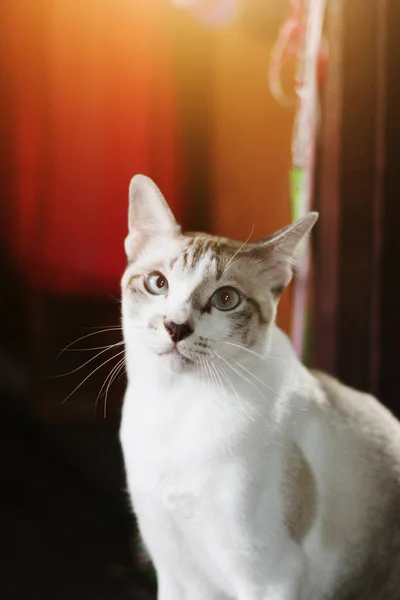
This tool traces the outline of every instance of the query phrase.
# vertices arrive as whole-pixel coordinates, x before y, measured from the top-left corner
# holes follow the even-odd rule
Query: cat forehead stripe
[[[213,260],[216,267],[216,276],[217,280],[221,277],[228,262],[243,244],[224,238],[220,238],[205,234],[190,234],[185,234],[185,244],[182,250],[179,254],[172,258],[169,264],[171,270],[178,264],[184,269],[195,269],[202,260],[207,257]]]
[[[216,241],[205,238],[198,238],[195,244],[193,244],[193,249],[191,257],[191,267],[195,268],[200,261],[208,254],[210,253],[215,256],[219,255],[221,251],[219,243]]]
[[[224,254],[220,241],[216,239],[198,235],[198,236],[188,238],[181,252],[171,259],[169,266],[172,270],[178,263],[183,269],[195,269],[202,260],[207,256],[216,260],[217,266],[222,263]]]

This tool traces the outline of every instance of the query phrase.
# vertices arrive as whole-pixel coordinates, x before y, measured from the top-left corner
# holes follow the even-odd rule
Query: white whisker
[[[255,225],[253,224],[251,231],[245,242],[244,242],[229,260],[227,264],[225,266],[222,273],[223,274],[234,259],[243,248],[248,242],[253,234],[254,232]]]
[[[224,369],[221,368],[221,373],[224,377],[228,384],[232,390],[239,403],[242,407],[245,413],[249,418],[249,419],[253,421],[255,420],[253,416],[249,414],[244,403],[240,397],[239,396],[232,382],[227,374]],[[215,352],[214,352],[218,358],[222,360],[240,376],[231,366],[228,362],[227,362]]]
[[[215,353],[215,354],[219,360],[221,360],[233,371],[242,379],[248,383],[252,384],[251,383],[250,380],[247,378],[230,364],[230,363],[216,352]]]
[[[111,378],[115,371],[119,366],[125,359],[125,357],[121,357],[123,358],[119,360],[117,364],[112,367],[110,371],[106,376],[100,389],[97,395],[95,402],[94,410],[96,411],[98,403],[102,395],[102,393],[107,384],[107,382],[112,379]]]
[[[64,373],[52,376],[49,378],[58,378],[67,376],[72,374],[80,370],[106,352],[111,349],[124,343],[125,342],[121,341],[120,342],[103,347],[103,349],[94,356],[89,359],[81,365],[74,369],[66,373]]]
[[[242,401],[237,392],[231,380],[225,370],[221,367],[221,375],[222,375],[234,394],[238,402],[242,407],[243,405]],[[249,414],[246,412],[245,410],[246,414]]]
[[[201,383],[204,387],[204,371],[203,358],[199,356],[200,374],[201,379]]]
[[[204,379],[203,378],[203,383],[206,385],[208,381],[206,367],[205,363],[205,359],[203,358],[201,358],[202,372]]]
[[[91,351],[95,351],[114,347],[115,346],[124,344],[124,340],[122,340],[114,344],[101,346],[94,347],[80,348],[69,348],[68,351],[71,352],[78,352]]]
[[[117,365],[116,369],[113,370],[113,374],[111,377],[107,386],[107,389],[105,394],[104,405],[104,409],[103,416],[106,420],[107,405],[108,393],[111,386],[117,378],[123,369],[125,364],[125,357],[123,357],[119,362]]]
[[[209,363],[209,364],[211,371],[213,374],[213,380],[215,384],[216,387],[220,387],[219,381],[218,381],[217,377],[217,373],[215,367],[215,366],[211,360]]]
[[[241,373],[239,372],[235,369],[226,361],[224,361],[238,376],[254,388],[260,395],[263,399],[268,401],[268,399],[255,384]],[[257,410],[256,414],[260,418],[265,422],[269,429],[271,428],[270,425],[266,419],[264,415]],[[224,360],[224,359],[217,354],[218,358],[222,360]],[[224,372],[223,370],[220,372]]]
[[[266,387],[277,396],[278,396],[278,392],[277,391],[255,375],[240,363],[238,361],[234,360],[235,363],[247,373],[260,383]]]
[[[75,340],[69,344],[64,348],[61,350],[57,357],[58,358],[68,349],[72,346],[80,341],[89,337],[110,331],[120,331],[123,329],[120,327],[110,327],[110,328],[99,330],[101,331],[95,331],[81,337]]]
[[[209,380],[211,385],[214,385],[216,380],[215,379],[215,375],[214,375],[209,362],[206,358],[205,360],[205,363],[209,374],[210,376],[210,380]]]
[[[205,358],[202,358],[201,361],[202,361],[203,375],[203,384],[206,385],[208,384],[209,380],[209,375],[207,367]]]
[[[219,359],[224,361],[241,379],[253,387],[262,397],[262,398],[267,399],[266,397],[259,389],[251,380],[244,376],[244,374],[240,372],[236,369],[227,361],[221,357],[217,354],[217,356]]]
[[[244,346],[230,342],[223,341],[224,344],[236,347],[245,351],[257,357],[261,360],[267,362],[269,358],[270,359],[275,360],[284,360],[282,359],[284,358],[275,356],[269,355],[265,357],[258,353]]]
[[[210,363],[215,372],[217,377],[218,377],[219,384],[221,388],[221,390],[224,394],[224,395],[226,399],[226,390],[223,384],[221,377],[217,368],[213,360],[213,353],[208,347],[207,350],[210,354],[211,358],[211,362]]]
[[[213,368],[215,372],[218,379],[219,385],[223,393],[225,398],[227,397],[226,390],[223,384],[219,371],[214,363],[210,363]]]
[[[222,380],[221,375],[222,374],[223,375],[222,371],[218,368],[214,361],[213,355],[212,351],[207,348],[207,349],[211,356],[211,360],[210,364],[217,376],[221,390],[223,393],[225,401],[227,400],[227,392]],[[228,435],[227,441],[227,445],[228,451],[230,456],[232,456],[232,452],[231,441],[230,437]],[[226,403],[223,407],[224,410],[226,406]],[[238,398],[239,403],[240,403],[240,399]]]
[[[60,404],[64,404],[81,386],[96,372],[106,364],[112,360],[116,358],[125,352],[125,350],[122,350],[122,351],[113,356],[109,358],[100,365],[93,370],[88,376],[84,378],[82,382],[77,386],[74,389]]]

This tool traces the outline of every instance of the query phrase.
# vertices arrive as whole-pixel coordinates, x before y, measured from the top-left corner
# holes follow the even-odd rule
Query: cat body
[[[274,324],[279,291],[289,282],[296,250],[315,222],[315,214],[261,242],[243,245],[213,236],[182,234],[158,189],[148,179],[138,175],[131,183],[130,230],[126,243],[129,263],[122,281],[122,307],[128,381],[120,432],[130,496],[144,543],[157,571],[159,600],[356,600],[396,600],[400,595],[400,425],[374,398],[347,388],[326,375],[308,372],[298,360],[288,339]]]

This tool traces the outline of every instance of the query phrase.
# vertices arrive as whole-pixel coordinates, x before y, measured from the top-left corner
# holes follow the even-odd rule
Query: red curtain
[[[138,171],[152,176],[163,190],[178,217],[182,211],[178,186],[183,182],[177,131],[177,107],[171,51],[167,28],[166,7],[162,1],[153,0],[10,0],[1,9],[5,21],[6,74],[11,111],[12,173],[13,180],[8,237],[14,259],[32,284],[51,291],[66,293],[102,294],[116,292],[124,265],[123,240],[127,230],[127,192],[130,177]]]

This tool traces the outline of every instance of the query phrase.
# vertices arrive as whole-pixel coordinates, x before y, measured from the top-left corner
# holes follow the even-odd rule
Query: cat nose
[[[189,336],[193,333],[193,329],[189,323],[184,323],[178,324],[174,322],[170,321],[165,323],[165,327],[171,337],[172,341],[176,343],[184,339]]]

